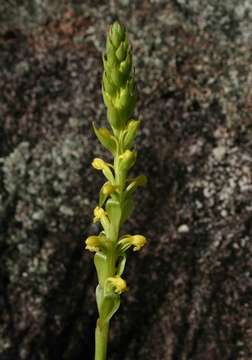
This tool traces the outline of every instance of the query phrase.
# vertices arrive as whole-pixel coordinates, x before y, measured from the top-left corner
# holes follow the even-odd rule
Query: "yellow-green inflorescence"
[[[106,359],[107,342],[109,321],[120,305],[120,295],[127,290],[126,282],[122,277],[126,260],[126,252],[131,248],[135,251],[140,250],[146,243],[145,237],[141,235],[121,234],[121,227],[130,215],[133,209],[133,194],[136,188],[146,184],[146,178],[143,174],[133,178],[128,178],[128,173],[136,161],[137,153],[133,146],[141,122],[132,118],[136,100],[136,90],[132,62],[132,51],[124,26],[116,22],[111,27],[107,36],[106,51],[103,57],[104,68],[102,86],[103,99],[107,109],[107,115],[111,130],[104,128],[97,128],[93,125],[95,133],[103,146],[110,151],[113,157],[113,164],[108,163],[102,159],[96,157],[92,163],[93,168],[102,172],[106,180],[99,193],[99,202],[94,211],[94,222],[100,222],[102,228],[100,234],[91,236],[86,239],[86,249],[96,253],[94,259],[99,283],[96,290],[96,297],[99,315],[96,331],[96,360],[102,360]]]

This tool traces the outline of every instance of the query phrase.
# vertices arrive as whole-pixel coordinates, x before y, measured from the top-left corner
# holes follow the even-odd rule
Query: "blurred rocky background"
[[[144,121],[137,144],[139,155],[135,173],[145,172],[149,179],[148,187],[137,192],[135,213],[125,228],[147,235],[149,245],[139,254],[129,255],[126,276],[131,291],[124,295],[120,310],[112,322],[109,360],[252,360],[252,173],[252,0],[135,0],[85,0],[0,0],[0,293],[0,360],[7,360],[89,360],[93,359],[94,328],[97,315],[94,292],[97,281],[91,254],[84,251],[83,239],[98,230],[92,223],[92,213],[103,178],[91,169],[90,163],[94,156],[104,156],[91,128],[92,120],[98,125],[106,125],[105,111],[101,97],[102,54],[106,32],[110,23],[118,18],[127,25],[133,46],[139,97],[136,115]]]

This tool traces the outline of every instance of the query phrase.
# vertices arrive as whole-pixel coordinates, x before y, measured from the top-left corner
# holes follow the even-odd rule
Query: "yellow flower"
[[[102,207],[97,206],[94,210],[94,217],[93,222],[96,223],[96,222],[101,220],[102,218],[106,217],[107,213],[105,211]]]
[[[110,277],[106,280],[113,286],[115,293],[120,294],[128,290],[127,286],[126,281],[119,276],[114,276],[116,277]]]
[[[131,242],[133,246],[134,246],[133,251],[139,251],[146,243],[146,238],[144,236],[140,235],[135,235],[131,237]]]
[[[85,250],[86,249],[92,252],[96,252],[100,250],[100,240],[98,236],[89,236],[86,240],[85,242],[86,244]]]
[[[102,188],[102,191],[104,195],[109,195],[113,193],[116,189],[116,187],[110,183],[108,182],[104,184]]]
[[[127,235],[118,242],[119,246],[122,251],[126,251],[130,246],[133,246],[133,251],[138,251],[145,245],[147,241],[145,237],[141,235],[136,235],[130,236],[132,235]]]
[[[99,158],[95,158],[92,162],[92,166],[97,170],[102,170],[103,173],[108,180],[112,183],[114,183],[114,178],[113,174],[110,169],[110,166],[113,170],[113,165],[107,163],[101,159]]]
[[[97,170],[104,170],[106,169],[108,165],[103,160],[99,158],[95,158],[92,162],[92,166]]]

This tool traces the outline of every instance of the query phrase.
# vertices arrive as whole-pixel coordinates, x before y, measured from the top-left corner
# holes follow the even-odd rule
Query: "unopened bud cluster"
[[[136,95],[135,82],[132,73],[132,51],[128,41],[128,37],[124,27],[118,23],[115,23],[110,30],[106,45],[106,52],[103,57],[104,68],[103,79],[103,84],[102,88],[104,101],[107,108],[107,114],[110,125],[115,129],[123,129],[133,112],[136,101]]]

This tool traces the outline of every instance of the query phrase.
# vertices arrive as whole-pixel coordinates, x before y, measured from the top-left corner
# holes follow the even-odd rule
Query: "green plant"
[[[96,297],[99,315],[96,328],[96,341],[95,360],[106,360],[109,325],[111,319],[120,306],[120,295],[127,290],[126,283],[122,276],[125,267],[127,250],[132,246],[134,251],[140,250],[146,243],[145,237],[141,235],[121,235],[121,227],[130,215],[133,209],[133,194],[137,187],[145,185],[147,180],[145,176],[141,175],[135,178],[128,178],[128,172],[136,161],[137,153],[134,147],[134,140],[139,129],[140,121],[131,119],[136,101],[136,90],[132,65],[132,51],[124,26],[116,22],[111,26],[106,43],[106,51],[103,57],[104,68],[102,86],[103,97],[107,110],[107,116],[112,132],[105,128],[97,128],[93,125],[96,136],[104,147],[111,152],[114,164],[110,164],[99,158],[93,159],[92,166],[97,170],[102,171],[107,180],[102,187],[99,194],[99,204],[94,210],[94,222],[100,222],[103,229],[98,236],[89,236],[86,240],[86,249],[95,252],[94,261],[99,283],[96,289]]]

